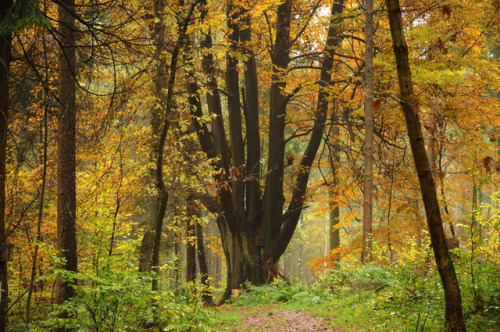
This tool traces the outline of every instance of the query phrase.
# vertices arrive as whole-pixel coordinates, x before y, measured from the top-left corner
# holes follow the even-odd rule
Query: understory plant
[[[208,321],[208,317],[197,294],[201,294],[190,286],[183,289],[161,289],[157,291],[152,291],[151,286],[153,275],[138,272],[135,266],[117,256],[104,262],[101,268],[89,272],[73,273],[59,269],[54,269],[52,274],[44,277],[46,280],[59,278],[67,280],[78,280],[78,284],[75,288],[76,296],[61,305],[54,305],[49,317],[41,317],[30,324],[29,329],[33,331],[43,331],[55,327],[63,327],[80,331],[203,331]],[[59,317],[60,312],[66,312],[68,317],[64,318]],[[25,330],[27,326],[18,326],[15,330]]]

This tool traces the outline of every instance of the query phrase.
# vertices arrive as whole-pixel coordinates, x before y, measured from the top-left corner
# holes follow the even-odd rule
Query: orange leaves
[[[375,113],[379,112],[382,106],[382,102],[384,102],[380,99],[376,99],[378,100],[373,101],[372,106],[374,114]]]
[[[352,252],[352,248],[345,246],[340,247],[330,251],[330,254],[324,257],[317,258],[308,262],[307,264],[310,265],[310,270],[314,273],[312,274],[317,274],[322,272],[326,270],[337,266],[337,262],[342,258]]]

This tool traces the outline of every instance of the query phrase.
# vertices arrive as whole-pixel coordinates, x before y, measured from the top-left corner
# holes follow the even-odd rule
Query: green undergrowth
[[[209,314],[204,307],[200,298],[201,290],[200,285],[186,284],[174,289],[165,288],[158,291],[150,290],[154,274],[142,273],[138,272],[135,266],[123,264],[116,268],[111,268],[113,264],[122,263],[119,257],[109,258],[108,264],[96,271],[74,273],[59,269],[54,269],[51,274],[47,274],[43,279],[52,282],[57,279],[62,279],[68,281],[79,280],[81,284],[75,287],[75,297],[61,305],[54,304],[38,310],[30,324],[13,324],[9,325],[9,331],[48,331],[56,327],[77,331],[204,331],[210,330],[210,321]],[[65,312],[66,318],[59,316]]]
[[[342,265],[330,270],[321,280],[309,286],[277,280],[271,284],[259,287],[247,284],[242,294],[232,300],[232,307],[248,307],[245,311],[228,311],[220,310],[211,315],[216,325],[226,321],[231,326],[236,327],[248,310],[273,304],[284,310],[293,310],[306,309],[311,315],[325,318],[328,324],[342,331],[445,331],[444,318],[444,300],[438,275],[431,262],[427,262],[424,270],[420,262],[416,261],[404,267],[384,267],[373,264],[352,266]],[[476,294],[481,291],[480,306],[474,298],[473,290],[470,286],[470,277],[457,263],[461,284],[465,318],[469,331],[494,331],[500,323],[500,312],[498,302],[500,287],[493,274],[499,272],[494,269],[476,269],[475,284]]]

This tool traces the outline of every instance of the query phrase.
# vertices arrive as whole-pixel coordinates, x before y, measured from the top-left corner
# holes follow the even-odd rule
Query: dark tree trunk
[[[334,137],[328,137],[331,141],[329,149],[330,159],[330,166],[333,178],[329,188],[329,213],[330,227],[329,231],[330,235],[330,239],[329,249],[331,251],[340,247],[340,230],[337,225],[340,223],[340,201],[339,194],[340,196],[339,184],[340,186],[339,173],[341,160],[340,151],[340,130],[337,119],[338,119],[334,112],[332,115],[332,126],[331,135]],[[337,255],[333,259],[338,260],[341,256]]]
[[[321,142],[328,105],[329,94],[320,87],[319,101],[311,137],[300,163],[300,171],[295,181],[294,191],[287,211],[283,213],[284,202],[283,187],[285,140],[285,117],[288,102],[293,95],[286,95],[284,91],[291,47],[290,32],[292,12],[292,0],[286,0],[277,7],[276,29],[272,52],[273,78],[270,89],[268,151],[268,168],[264,186],[261,182],[261,161],[259,118],[259,94],[257,80],[257,68],[255,58],[249,46],[251,39],[251,27],[249,15],[245,8],[235,8],[231,1],[228,6],[228,21],[230,45],[229,54],[237,44],[245,55],[245,88],[239,96],[239,78],[233,53],[226,56],[226,85],[228,97],[230,145],[227,141],[215,65],[212,54],[212,38],[210,30],[203,35],[201,45],[206,51],[202,63],[203,71],[208,80],[206,97],[209,111],[212,116],[211,133],[199,119],[203,114],[196,78],[193,72],[189,73],[189,102],[192,107],[192,119],[202,148],[209,158],[213,158],[214,168],[220,172],[214,177],[217,184],[217,202],[206,207],[219,214],[218,223],[227,265],[227,288],[222,300],[228,297],[233,289],[239,288],[247,281],[258,285],[272,280],[277,274],[275,265],[285,250],[291,239],[303,207],[310,170]],[[337,36],[338,24],[332,24],[329,29],[321,75],[322,85],[330,85],[334,48],[341,40]],[[244,157],[244,143],[241,136],[241,114],[239,97],[243,96],[243,106],[246,128],[246,164]],[[342,2],[336,2],[332,9],[332,23],[336,23],[337,18],[343,7]],[[208,14],[206,7],[202,7],[201,20]],[[246,175],[244,186],[240,184],[242,178],[241,174]],[[265,190],[264,195],[260,192],[262,186]]]
[[[75,0],[63,0],[58,6],[58,24],[59,42],[61,47],[58,57],[58,70],[59,74],[58,91],[59,110],[58,115],[58,172],[57,181],[58,185],[57,204],[57,248],[64,261],[62,268],[68,271],[77,272],[76,214],[76,97],[76,86],[75,82],[76,70],[76,57],[75,36],[76,32],[75,23]],[[74,296],[74,281],[59,280],[56,294],[56,301],[59,305]],[[67,317],[67,313],[63,313],[61,317]]]
[[[195,283],[196,279],[196,254],[195,227],[197,216],[197,208],[194,201],[194,194],[189,194],[186,200],[187,210],[187,214],[188,218],[186,222],[186,235],[187,239],[186,248],[186,281]]]
[[[364,184],[363,197],[363,235],[362,262],[365,263],[372,260],[372,256],[373,210],[373,165],[374,143],[373,133],[374,131],[373,106],[373,89],[374,67],[373,63],[374,33],[373,18],[374,20],[373,0],[365,0],[366,12],[366,25],[365,40],[366,44],[365,65],[365,103],[364,107],[365,111],[365,139],[363,153],[364,151],[364,167],[363,180]]]
[[[48,132],[48,104],[44,103],[46,108],[44,113],[43,130],[43,135],[42,142],[43,146],[42,150],[41,163],[43,165],[42,174],[42,182],[41,186],[37,220],[37,228],[36,239],[32,261],[31,273],[26,304],[26,322],[30,323],[31,303],[31,299],[35,284],[39,247],[42,240],[42,225],[45,200],[45,193],[47,176]]]
[[[158,163],[158,159],[163,159],[158,153],[163,154],[163,151],[158,151],[160,144],[162,125],[168,130],[169,122],[163,123],[162,118],[165,116],[166,108],[164,91],[167,87],[167,67],[165,55],[165,24],[160,14],[165,7],[162,1],[154,1],[153,6],[154,14],[158,19],[153,28],[154,29],[153,42],[155,46],[155,52],[156,68],[154,82],[154,95],[157,101],[151,113],[152,142],[152,150],[151,159],[156,166],[150,170],[152,179],[155,184],[156,194],[151,198],[150,215],[150,219],[146,228],[140,248],[139,271],[144,272],[150,271],[158,266],[159,262],[159,252],[163,219],[168,201],[168,192],[162,187],[163,181],[163,165]],[[157,290],[157,283],[153,280],[153,288]]]
[[[10,102],[9,89],[9,74],[11,58],[11,48],[12,36],[10,31],[0,35],[0,252],[1,259],[0,260],[0,332],[4,332],[7,321],[8,297],[8,281],[7,258],[4,254],[7,248],[6,227],[5,213],[6,205],[6,171],[7,151],[8,123]],[[3,21],[8,12],[12,8],[13,2],[10,0],[2,0],[0,3],[0,21]]]
[[[227,283],[226,290],[222,298],[223,301],[230,296],[233,289],[240,289],[247,281],[255,285],[262,285],[273,277],[273,267],[266,268],[262,263],[259,257],[255,243],[248,235],[244,229],[232,229],[228,228],[224,218],[218,218],[218,222],[224,251],[226,259],[227,273]]]
[[[407,126],[409,139],[420,184],[422,197],[424,203],[431,242],[435,257],[436,264],[441,278],[445,296],[445,318],[448,331],[465,331],[466,329],[462,313],[461,294],[453,263],[447,247],[435,186],[426,151],[418,114],[418,105],[413,92],[412,82],[408,56],[408,49],[405,38],[402,22],[400,5],[398,0],[388,0],[387,5],[394,51],[396,61],[402,106]]]
[[[203,227],[199,222],[195,225],[196,230],[197,252],[200,274],[201,283],[203,288],[202,291],[202,298],[203,302],[207,305],[212,305],[213,301],[212,296],[210,290],[210,285],[209,272],[205,250],[204,242]]]

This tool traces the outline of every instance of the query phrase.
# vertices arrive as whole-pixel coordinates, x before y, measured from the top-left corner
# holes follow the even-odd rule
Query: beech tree
[[[271,81],[269,90],[268,119],[269,130],[264,140],[267,144],[267,165],[261,165],[264,152],[261,148],[263,134],[260,122],[261,111],[259,105],[265,90],[258,87],[258,63],[250,44],[253,38],[248,3],[232,1],[227,5],[228,49],[225,74],[229,131],[227,135],[222,108],[222,104],[213,53],[213,37],[210,31],[204,31],[200,46],[205,50],[202,62],[204,74],[208,76],[206,97],[209,112],[213,117],[210,132],[206,124],[199,122],[203,115],[200,93],[197,82],[190,83],[191,100],[193,119],[201,146],[209,158],[214,160],[217,197],[206,204],[213,212],[219,213],[223,217],[217,219],[227,264],[227,288],[222,300],[228,297],[232,289],[239,288],[246,280],[257,285],[268,282],[277,276],[276,264],[284,252],[293,235],[304,206],[307,185],[312,165],[321,142],[328,109],[329,94],[326,88],[330,85],[333,63],[334,49],[340,42],[338,18],[343,9],[343,0],[332,4],[330,22],[320,67],[318,101],[308,143],[299,162],[291,198],[286,207],[284,193],[284,169],[294,161],[285,159],[286,144],[289,140],[285,135],[287,108],[290,101],[301,88],[297,87],[291,93],[287,93],[287,76],[290,69],[292,47],[301,37],[301,30],[292,38],[291,34],[293,1],[287,0],[277,6],[271,52]],[[241,54],[244,71],[244,84],[240,88],[237,54]],[[208,13],[205,1],[200,19],[204,20]],[[312,16],[318,8],[313,5]]]

